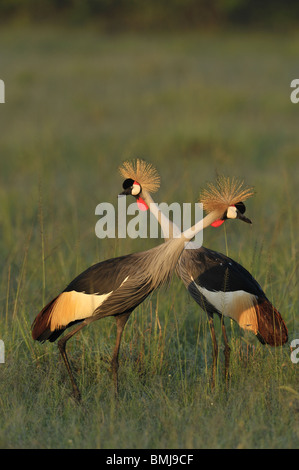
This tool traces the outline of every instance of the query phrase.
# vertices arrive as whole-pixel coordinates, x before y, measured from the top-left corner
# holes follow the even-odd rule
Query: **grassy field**
[[[108,363],[115,338],[115,321],[109,318],[93,324],[69,343],[68,349],[83,396],[83,406],[77,406],[70,395],[71,387],[55,343],[41,345],[31,340],[30,325],[42,306],[61,291],[78,273],[97,261],[154,246],[158,240],[99,240],[95,235],[95,207],[103,200],[115,204],[122,184],[117,168],[124,159],[141,157],[153,163],[160,172],[162,183],[155,199],[160,202],[194,202],[205,183],[220,173],[245,178],[246,183],[255,186],[256,196],[247,203],[247,214],[254,222],[252,226],[232,222],[219,229],[206,229],[203,245],[228,254],[251,271],[283,316],[289,329],[289,339],[299,338],[298,303],[298,230],[299,141],[298,124],[299,105],[290,102],[290,81],[298,76],[299,36],[234,33],[158,35],[104,35],[93,31],[2,27],[0,46],[1,65],[0,76],[6,87],[6,103],[0,105],[0,196],[1,218],[0,338],[5,342],[5,364],[0,364],[0,448],[297,448],[299,440],[299,365],[290,361],[290,345],[275,349],[263,346],[252,335],[241,332],[236,324],[227,323],[231,349],[231,374],[228,389],[224,380],[220,323],[215,319],[220,348],[216,387],[212,393],[209,384],[212,351],[209,331],[205,315],[191,299],[178,279],[149,298],[132,314],[125,330],[120,357],[120,398],[115,402]]]

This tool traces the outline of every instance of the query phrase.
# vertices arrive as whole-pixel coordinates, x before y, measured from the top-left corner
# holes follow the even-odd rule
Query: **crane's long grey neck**
[[[179,227],[174,223],[163,213],[159,207],[154,201],[151,196],[147,191],[142,191],[142,196],[144,200],[148,206],[151,212],[157,220],[161,227],[163,234],[163,239],[168,240],[174,238],[179,238],[181,234]]]
[[[150,194],[146,191],[142,191],[142,196],[144,200],[148,206],[151,212],[158,221],[161,227],[163,234],[164,239],[168,240],[172,238],[180,238],[182,234],[178,226],[174,223],[163,213],[159,207],[153,200]],[[185,248],[191,249],[195,249],[199,248],[198,243],[190,241],[197,233],[212,223],[218,218],[219,214],[211,213],[203,219],[199,221],[192,227],[183,232],[183,235],[187,242]]]
[[[148,258],[145,263],[142,257],[143,269],[139,270],[143,277],[142,284],[147,278],[153,289],[154,289],[167,281],[171,276],[176,266],[180,256],[184,250],[187,243],[199,232],[219,218],[219,214],[216,210],[187,230],[181,233],[177,226],[175,231],[180,235],[171,239],[169,239],[145,253]],[[162,224],[169,224],[169,220],[161,211],[151,198],[149,194],[143,191],[141,196],[149,207],[153,214],[157,218],[162,228]],[[175,228],[174,224],[171,225]]]

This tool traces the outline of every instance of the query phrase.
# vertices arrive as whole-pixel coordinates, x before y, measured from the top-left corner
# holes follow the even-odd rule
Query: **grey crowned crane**
[[[213,346],[213,378],[215,373],[218,351],[213,319],[214,312],[220,317],[222,330],[225,346],[225,376],[228,372],[230,347],[228,341],[224,323],[225,317],[235,320],[241,328],[252,331],[261,343],[273,346],[280,346],[287,342],[288,338],[287,328],[280,314],[267,298],[260,285],[246,269],[238,263],[223,254],[204,247],[199,247],[193,242],[188,242],[188,249],[184,250],[177,264],[176,271],[192,297],[207,314],[208,318]],[[148,182],[154,180],[156,191],[159,186],[160,177],[151,165],[137,158],[135,162],[124,162],[119,172],[125,179],[123,183],[124,194],[130,194],[135,197],[140,208],[144,210],[149,208],[161,225],[163,233],[170,236],[177,236],[181,233],[177,226],[168,219],[154,202],[148,189]],[[220,219],[210,225],[218,227],[225,219],[229,218],[242,220],[250,224],[252,222],[244,216],[245,206],[242,202],[253,194],[251,188],[243,188],[243,183],[236,180],[229,181],[224,178],[219,178],[216,186],[210,185],[202,194],[201,201],[205,210],[209,212],[213,211],[214,205],[223,195],[231,201],[230,208],[223,210]],[[234,192],[236,197],[230,197]],[[143,185],[144,179],[147,184]]]
[[[90,267],[80,274],[57,296],[46,305],[37,316],[32,325],[32,339],[42,342],[47,341],[54,342],[68,327],[75,326],[72,330],[58,341],[58,347],[68,372],[72,385],[75,398],[79,401],[81,396],[70,366],[66,352],[66,342],[75,334],[91,323],[104,317],[111,316],[115,317],[117,329],[116,340],[111,363],[112,372],[116,394],[118,389],[118,356],[123,330],[128,319],[133,310],[146,299],[148,295],[163,284],[169,281],[186,242],[190,241],[195,234],[207,227],[221,216],[235,198],[233,194],[230,198],[221,197],[214,204],[213,211],[191,228],[181,233],[179,237],[171,239],[149,250],[102,261]],[[150,182],[144,187],[150,190],[155,186]]]

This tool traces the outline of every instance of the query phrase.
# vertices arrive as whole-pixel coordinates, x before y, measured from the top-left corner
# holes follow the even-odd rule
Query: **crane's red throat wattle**
[[[137,203],[139,210],[144,211],[148,210],[149,208],[147,204],[146,205],[145,201],[140,197],[137,198]]]
[[[224,223],[224,220],[219,219],[217,220],[211,224],[211,226],[216,227],[218,227]]]

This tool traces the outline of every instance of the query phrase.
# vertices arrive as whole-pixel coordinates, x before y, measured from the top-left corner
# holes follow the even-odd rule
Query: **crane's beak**
[[[252,224],[252,221],[248,218],[243,215],[238,209],[237,212],[237,219],[241,220],[247,223]]]
[[[126,196],[131,194],[131,192],[132,188],[130,187],[126,189],[122,192],[118,194],[120,195],[118,196],[122,195],[126,195]]]

